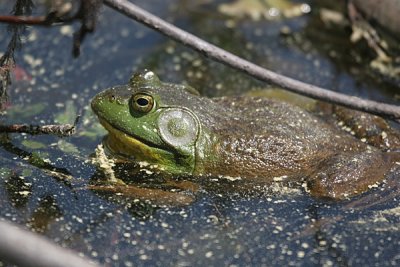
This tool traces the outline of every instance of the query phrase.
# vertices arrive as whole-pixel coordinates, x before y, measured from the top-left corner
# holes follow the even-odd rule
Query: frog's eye
[[[144,113],[151,111],[154,105],[154,100],[152,96],[146,94],[140,93],[133,95],[132,100],[132,106],[134,110]]]
[[[185,110],[179,109],[168,109],[161,114],[158,120],[159,131],[162,139],[170,145],[174,147],[185,146],[193,144],[197,140],[198,130],[198,125],[197,121],[191,113]]]

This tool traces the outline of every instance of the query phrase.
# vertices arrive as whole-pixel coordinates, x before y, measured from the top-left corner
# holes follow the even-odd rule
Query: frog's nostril
[[[115,95],[110,95],[109,97],[109,101],[112,102],[114,102],[116,99]]]

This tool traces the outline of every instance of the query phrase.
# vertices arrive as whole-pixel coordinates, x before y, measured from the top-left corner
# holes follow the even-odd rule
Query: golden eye
[[[112,102],[114,102],[116,99],[115,95],[110,95],[109,97],[109,101]]]
[[[154,100],[152,96],[146,94],[140,93],[133,95],[132,100],[132,106],[134,110],[144,113],[147,113],[151,111],[154,105]]]

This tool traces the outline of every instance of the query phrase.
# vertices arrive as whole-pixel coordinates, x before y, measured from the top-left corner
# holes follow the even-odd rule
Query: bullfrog
[[[261,181],[266,183],[274,181],[302,182],[307,185],[307,190],[314,196],[335,199],[344,199],[363,192],[382,181],[399,159],[399,155],[395,147],[400,144],[398,134],[382,119],[361,112],[347,121],[354,124],[355,131],[344,130],[343,122],[335,124],[318,114],[285,102],[258,97],[240,96],[213,98],[203,97],[193,88],[187,85],[174,84],[162,82],[152,71],[146,70],[133,74],[127,85],[115,86],[97,94],[91,102],[91,107],[108,133],[103,142],[110,154],[129,160],[145,162],[154,166],[166,173],[176,175],[186,174],[203,177],[219,176]],[[349,113],[342,110],[343,116]],[[369,117],[375,121],[373,126]],[[372,145],[377,139],[379,144]],[[394,137],[392,142],[389,135]],[[368,125],[361,125],[366,121]]]

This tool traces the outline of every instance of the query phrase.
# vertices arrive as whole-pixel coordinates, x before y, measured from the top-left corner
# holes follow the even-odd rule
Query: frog
[[[91,106],[100,123],[109,132],[102,142],[110,155],[130,161],[145,162],[165,173],[175,175],[188,175],[200,177],[228,177],[241,179],[245,181],[257,181],[267,184],[273,181],[283,181],[294,184],[301,183],[312,196],[336,200],[346,199],[364,192],[382,182],[399,163],[400,134],[381,118],[374,116],[374,120],[366,119],[373,116],[361,112],[356,114],[354,121],[346,116],[351,113],[338,108],[343,119],[335,123],[322,115],[330,112],[314,112],[286,102],[261,97],[241,96],[228,96],[212,98],[201,96],[196,89],[188,85],[162,82],[154,72],[145,70],[133,73],[127,85],[114,86],[99,93],[92,99]],[[343,121],[353,122],[357,131],[344,130]],[[376,128],[369,125],[361,126],[363,122],[371,123],[378,122]],[[373,145],[377,139],[379,144]]]

